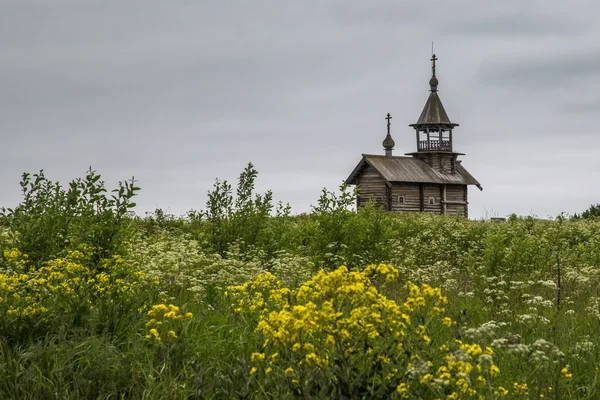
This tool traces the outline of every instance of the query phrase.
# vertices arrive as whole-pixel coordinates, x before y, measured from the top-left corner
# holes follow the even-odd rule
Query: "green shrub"
[[[71,182],[67,191],[59,183],[48,180],[42,171],[36,174],[23,173],[21,184],[23,200],[15,209],[2,208],[0,215],[6,225],[19,236],[19,249],[28,255],[31,261],[38,264],[45,260],[57,257],[69,249],[75,249],[83,243],[97,249],[96,262],[116,251],[126,236],[129,209],[136,206],[132,199],[139,188],[135,186],[135,179],[119,183],[118,188],[112,191],[113,195],[108,196],[104,183],[99,175],[90,168],[85,178],[79,178]]]

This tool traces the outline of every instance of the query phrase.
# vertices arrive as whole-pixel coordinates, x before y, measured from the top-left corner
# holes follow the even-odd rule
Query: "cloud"
[[[383,0],[376,3],[349,1],[338,2],[335,7],[335,19],[342,25],[377,26],[381,27],[403,25],[412,25],[418,21],[428,10],[422,4],[407,2],[400,2],[393,0]]]
[[[578,212],[584,202],[597,197],[597,191],[584,180],[572,179],[578,166],[571,162],[552,170],[557,161],[547,155],[557,151],[575,158],[580,146],[572,138],[582,138],[583,128],[593,125],[599,66],[598,45],[600,33],[592,20],[599,6],[593,1],[583,8],[555,0],[540,6],[513,0],[495,4],[474,1],[432,2],[333,0],[232,2],[220,0],[186,1],[138,0],[91,2],[56,0],[49,2],[4,1],[0,18],[0,161],[0,205],[12,206],[19,198],[18,176],[44,168],[49,178],[66,182],[83,174],[90,164],[110,183],[135,175],[142,187],[138,209],[142,213],[159,205],[178,213],[201,206],[215,177],[234,180],[249,160],[258,167],[260,187],[273,189],[276,198],[290,202],[296,211],[307,211],[323,187],[336,188],[365,153],[380,153],[385,130],[385,114],[390,111],[397,154],[414,150],[414,132],[407,125],[416,121],[428,95],[430,43],[435,40],[442,100],[451,118],[461,124],[455,135],[457,150],[467,152],[463,162],[487,189],[470,197],[473,217],[486,210],[527,213],[537,193],[518,177],[533,177],[546,187],[545,200],[534,205],[541,216],[561,211],[565,204]],[[572,202],[559,196],[561,180],[569,179]],[[587,153],[600,146],[600,140],[586,130]],[[554,175],[539,173],[551,169]]]
[[[594,82],[600,75],[600,48],[595,50],[583,52],[576,52],[565,50],[558,52],[547,52],[541,55],[539,49],[535,49],[532,55],[521,55],[506,60],[497,58],[492,60],[487,60],[479,67],[479,81],[486,84],[501,86],[507,85],[520,87],[526,90],[543,89],[551,90],[562,89],[566,86],[572,87],[576,84]]]
[[[460,20],[442,23],[441,30],[446,34],[459,36],[467,39],[471,39],[484,37],[510,39],[524,39],[574,36],[580,36],[590,29],[588,24],[582,23],[581,18],[564,18],[564,14],[547,12],[538,10],[534,12],[527,12],[523,10],[516,10],[507,12],[495,12],[490,14],[470,16]]]
[[[568,102],[564,103],[559,109],[562,113],[569,114],[578,114],[596,116],[600,115],[600,100],[589,100],[591,101]]]

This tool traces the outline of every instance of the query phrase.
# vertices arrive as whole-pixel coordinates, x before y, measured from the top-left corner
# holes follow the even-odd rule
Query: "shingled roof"
[[[424,183],[441,184],[475,185],[482,191],[480,183],[457,161],[454,174],[444,174],[433,169],[424,161],[414,157],[398,156],[389,157],[381,155],[374,155],[364,154],[362,159],[346,180],[346,184],[358,184],[357,179],[362,169],[368,165],[372,166],[383,178],[387,183],[396,182]]]
[[[459,125],[451,122],[437,93],[437,91],[431,91],[428,99],[420,116],[418,120],[415,124],[411,124],[410,126],[427,125],[444,125],[457,126]]]

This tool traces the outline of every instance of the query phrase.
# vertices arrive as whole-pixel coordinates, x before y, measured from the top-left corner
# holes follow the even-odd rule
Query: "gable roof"
[[[480,183],[465,169],[459,161],[456,162],[455,174],[444,174],[435,170],[422,160],[414,157],[398,156],[389,157],[382,155],[373,155],[363,154],[363,158],[355,168],[346,180],[346,184],[357,184],[357,180],[358,176],[364,167],[368,165],[372,166],[382,177],[387,183],[396,182],[422,183],[445,184],[475,185],[482,191]]]

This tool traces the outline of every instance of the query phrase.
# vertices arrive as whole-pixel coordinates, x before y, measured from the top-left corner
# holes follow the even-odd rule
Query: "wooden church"
[[[408,153],[404,156],[396,156],[392,154],[395,143],[390,134],[390,113],[387,114],[387,135],[383,142],[385,155],[375,155],[363,154],[361,160],[346,180],[348,185],[358,185],[357,207],[361,208],[371,199],[388,211],[401,212],[422,212],[447,215],[459,215],[468,217],[468,185],[474,185],[482,190],[480,183],[469,173],[458,158],[462,153],[455,152],[453,148],[453,130],[459,125],[451,122],[441,102],[437,89],[439,82],[436,76],[436,55],[432,56],[432,77],[429,82],[430,86],[430,95],[417,122],[408,126],[414,128],[416,135],[417,152]]]

